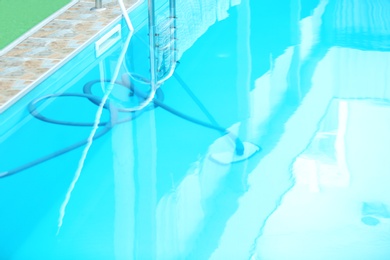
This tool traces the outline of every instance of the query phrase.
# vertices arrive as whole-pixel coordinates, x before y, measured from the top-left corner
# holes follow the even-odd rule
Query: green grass
[[[71,0],[0,0],[0,50],[8,45],[45,19],[60,9],[67,4],[71,2]]]

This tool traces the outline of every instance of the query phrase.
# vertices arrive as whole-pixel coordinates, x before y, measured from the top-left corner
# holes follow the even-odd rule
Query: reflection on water
[[[390,194],[388,190],[390,166],[388,158],[390,143],[390,57],[388,51],[390,23],[389,1],[383,0],[368,1],[348,0],[297,0],[269,1],[193,1],[180,11],[183,16],[200,23],[184,23],[178,37],[190,36],[181,46],[181,63],[176,72],[193,93],[189,94],[175,77],[163,85],[164,103],[194,117],[217,122],[242,139],[261,146],[262,151],[246,161],[237,164],[223,165],[211,160],[209,155],[226,147],[226,138],[211,130],[187,122],[158,108],[145,112],[136,120],[116,126],[106,137],[94,142],[70,201],[61,231],[56,239],[58,211],[72,177],[68,172],[75,169],[82,149],[2,182],[2,191],[15,199],[0,202],[13,214],[2,214],[3,223],[11,223],[2,234],[18,234],[6,252],[21,258],[29,253],[52,252],[53,256],[103,256],[121,259],[326,259],[386,259],[390,257],[389,244]],[[139,30],[127,55],[129,69],[142,75],[147,75],[147,52],[140,48],[148,31],[144,28]],[[219,6],[218,12],[206,13],[204,9]],[[27,224],[23,231],[14,228],[22,222]],[[15,137],[24,137],[29,129],[23,129]],[[46,128],[49,136],[59,130]],[[33,129],[45,126],[32,122]],[[79,90],[81,83],[77,83],[71,90]],[[109,58],[104,65],[113,66]],[[42,145],[32,140],[28,144]],[[26,158],[11,159],[17,162]],[[96,68],[92,75],[99,75]]]
[[[292,157],[290,171],[294,176],[294,186],[284,195],[281,203],[263,225],[255,243],[256,250],[251,252],[254,257],[260,259],[350,259],[365,258],[384,259],[390,256],[388,245],[390,238],[387,232],[389,225],[390,193],[385,189],[390,180],[390,165],[385,158],[389,147],[389,77],[388,35],[390,22],[388,1],[322,1],[309,20],[318,21],[313,29],[314,23],[301,22],[302,43],[301,47],[305,54],[300,57],[299,87],[303,101],[290,119],[299,114],[299,110],[307,102],[313,102],[311,112],[301,126],[301,133],[296,136],[302,135],[312,122],[317,124],[317,129],[311,133],[306,147]],[[315,112],[324,100],[330,104],[318,117]],[[317,97],[311,95],[321,87],[330,90]],[[252,186],[258,195],[262,194],[261,185],[256,182]],[[316,11],[326,6],[323,15]],[[246,214],[252,214],[255,210],[247,208]],[[243,199],[251,200],[249,194],[244,194]],[[309,27],[313,33],[311,37],[307,37]],[[247,223],[241,226],[254,227]],[[286,149],[293,149],[291,143]],[[286,58],[279,57],[278,62]],[[375,225],[377,229],[368,229]],[[290,130],[286,128],[284,135]],[[288,52],[281,56],[287,57]],[[279,184],[274,187],[283,187]]]

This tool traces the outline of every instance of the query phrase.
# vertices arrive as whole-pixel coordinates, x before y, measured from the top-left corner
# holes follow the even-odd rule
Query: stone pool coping
[[[103,2],[104,11],[90,11],[95,5],[95,0],[80,0],[14,47],[0,56],[0,114],[30,90],[43,78],[48,75],[76,53],[89,41],[116,19],[122,15],[120,8],[116,0],[108,3]],[[125,5],[128,10],[134,7],[142,1],[136,0],[124,0]]]

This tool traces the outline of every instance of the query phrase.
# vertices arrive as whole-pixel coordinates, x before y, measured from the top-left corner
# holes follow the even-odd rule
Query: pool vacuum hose
[[[218,155],[211,157],[216,161],[225,164],[245,160],[261,149],[257,146],[247,142],[243,142],[235,135],[226,129],[218,125],[215,121],[212,123],[205,122],[185,114],[163,103],[164,96],[161,88],[158,88],[152,105],[149,105],[142,110],[129,112],[130,116],[126,118],[118,119],[118,113],[122,112],[126,112],[126,108],[120,108],[114,105],[109,99],[103,108],[109,111],[110,119],[106,122],[100,122],[99,126],[104,127],[96,133],[93,140],[100,138],[111,130],[115,125],[131,121],[139,116],[144,112],[159,107],[179,117],[195,124],[215,130],[228,137],[235,142],[235,151],[233,157],[228,159],[218,158]],[[52,98],[65,97],[67,96],[87,98],[93,103],[97,105],[101,104],[102,99],[92,93],[92,86],[97,83],[101,83],[101,80],[94,80],[84,84],[83,93],[71,93],[51,94],[40,97],[29,103],[28,108],[31,115],[42,121],[54,124],[76,126],[93,126],[95,122],[80,122],[64,121],[48,118],[37,112],[37,106],[43,101]],[[7,177],[20,172],[80,147],[88,143],[88,139],[85,139],[50,154],[8,171],[0,173],[0,178]],[[148,98],[148,94],[134,87],[126,77],[122,77],[122,82],[115,82],[115,84],[129,89],[131,93],[144,100]],[[109,79],[104,82],[111,82]]]

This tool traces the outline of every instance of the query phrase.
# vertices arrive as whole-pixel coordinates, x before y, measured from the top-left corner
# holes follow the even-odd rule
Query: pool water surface
[[[144,92],[149,90],[149,61],[148,26],[141,22],[132,37],[116,82],[101,116],[94,140],[89,140],[99,103],[115,73],[128,31],[123,31],[123,39],[93,65],[79,69],[74,67],[57,71],[58,79],[46,80],[57,83],[27,95],[9,115],[5,112],[0,138],[0,173],[14,170],[14,174],[0,178],[0,259],[273,259],[390,259],[390,163],[388,159],[390,143],[390,44],[390,4],[387,0],[364,1],[353,0],[199,1],[178,1],[177,42],[179,60],[174,75],[162,84],[156,93],[155,102],[134,113],[120,111],[144,101],[130,86]],[[244,160],[233,162],[237,147],[240,143],[258,148]],[[66,124],[45,122],[31,115],[28,109],[43,115],[44,119],[66,121]],[[33,165],[28,164],[46,156],[41,162]]]

